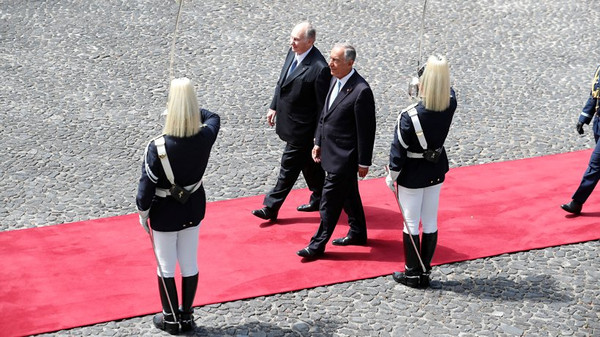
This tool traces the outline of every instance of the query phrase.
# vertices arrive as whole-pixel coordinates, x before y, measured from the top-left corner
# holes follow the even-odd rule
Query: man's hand
[[[276,111],[272,109],[269,109],[267,115],[267,122],[271,127],[275,125],[275,123]]]
[[[313,160],[317,163],[320,163],[321,161],[321,151],[319,146],[315,145],[312,150],[312,156]]]
[[[363,167],[359,166],[358,169],[358,174],[360,178],[364,178],[368,173],[369,169],[368,167]]]
[[[578,122],[576,126],[576,128],[577,132],[581,135],[584,134],[583,125],[583,123],[582,122]]]

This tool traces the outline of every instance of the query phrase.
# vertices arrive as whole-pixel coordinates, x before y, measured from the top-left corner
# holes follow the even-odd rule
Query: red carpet
[[[0,233],[0,324],[3,336],[35,334],[153,313],[160,311],[155,274],[155,264],[149,239],[137,222],[137,214],[81,222]],[[329,245],[324,259],[304,264],[294,252],[304,247],[318,226],[318,213],[298,213],[294,207],[308,200],[308,190],[293,191],[280,213],[280,221],[275,224],[263,223],[249,212],[261,205],[262,196],[210,203],[200,231],[200,279],[196,305],[235,300],[390,274],[402,268],[401,223],[396,204],[382,179],[361,181],[360,188],[368,221],[369,247],[337,247]],[[600,239],[600,190],[591,196],[581,217],[571,217],[559,208],[560,203],[567,202],[579,182],[591,150],[543,157],[452,169],[442,190],[439,227],[439,244],[433,264],[441,264],[545,247]],[[344,236],[348,227],[343,217],[333,237]]]

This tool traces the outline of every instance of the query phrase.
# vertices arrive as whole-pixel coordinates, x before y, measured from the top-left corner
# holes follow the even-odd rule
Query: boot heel
[[[166,313],[159,313],[154,316],[153,321],[155,327],[168,333],[172,335],[177,335],[179,332],[179,323],[174,315]]]
[[[194,329],[195,325],[193,315],[193,309],[192,312],[186,313],[180,312],[180,318],[179,322],[181,327],[181,331],[184,332],[190,331]]]
[[[420,277],[419,284],[421,288],[426,288],[430,286],[430,273],[429,271],[421,274]]]
[[[403,284],[409,287],[415,288],[419,288],[420,282],[420,276],[418,275],[407,275],[406,273],[398,272],[394,272],[392,276],[395,281],[399,283]]]

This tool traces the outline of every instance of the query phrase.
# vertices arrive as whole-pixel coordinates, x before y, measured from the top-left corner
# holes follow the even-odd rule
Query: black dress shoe
[[[581,213],[582,208],[582,204],[579,203],[574,200],[567,204],[562,204],[561,207],[564,210],[570,213],[578,215]]]
[[[297,210],[303,212],[312,212],[319,211],[319,205],[304,204],[297,207]]]
[[[252,213],[253,215],[262,219],[267,220],[275,221],[277,218],[278,213],[274,211],[267,207],[263,207],[263,208],[257,210],[253,210]]]
[[[365,238],[361,238],[361,239],[348,236],[345,237],[336,239],[335,238],[332,242],[333,245],[342,246],[354,245],[358,245],[362,246],[366,245],[367,239]]]
[[[311,249],[307,247],[303,249],[298,251],[297,254],[298,256],[309,259],[315,259],[323,255],[324,253],[323,251],[319,251]]]

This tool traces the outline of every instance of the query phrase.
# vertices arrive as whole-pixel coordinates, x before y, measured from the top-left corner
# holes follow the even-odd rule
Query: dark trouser
[[[600,142],[598,142],[599,134],[595,132],[596,145],[591,155],[589,163],[587,168],[584,174],[581,182],[578,188],[574,194],[573,193],[572,199],[581,204],[584,204],[594,189],[600,179]],[[594,127],[596,127],[597,123],[595,120]]]
[[[336,226],[342,211],[345,210],[348,215],[348,220],[350,227],[347,236],[358,238],[367,238],[366,221],[361,199],[359,193],[356,172],[338,174],[330,173],[326,174],[320,206],[320,214],[321,220],[320,225],[316,233],[312,238],[308,247],[313,250],[320,251],[324,251],[326,244],[330,239]]]
[[[309,144],[305,146],[297,146],[287,143],[281,158],[281,165],[279,175],[275,186],[265,197],[263,203],[265,206],[277,211],[280,209],[285,199],[293,187],[299,176],[300,172],[302,172],[308,188],[312,192],[309,203],[317,206],[320,202],[324,178],[324,173],[320,165],[314,162],[311,154],[313,146]]]

